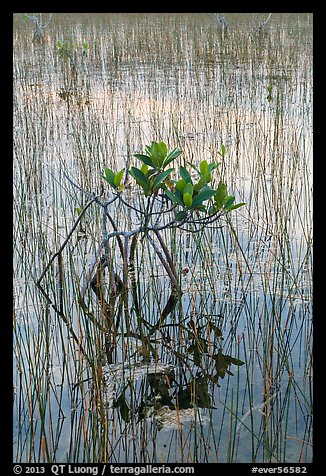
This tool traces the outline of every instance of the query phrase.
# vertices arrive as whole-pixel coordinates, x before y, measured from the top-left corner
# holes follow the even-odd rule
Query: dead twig
[[[270,20],[272,13],[269,13],[269,14],[265,20],[261,22],[257,30],[255,30],[259,33],[261,33],[261,32],[265,27],[269,20]]]
[[[88,208],[93,204],[97,197],[93,197],[85,206],[79,215],[73,226],[68,234],[67,238],[64,241],[60,247],[58,251],[53,254],[50,259],[36,283],[39,284],[44,277],[46,273],[55,259],[57,257],[60,255],[70,239],[72,235],[76,229],[81,219],[85,213]]]
[[[229,24],[226,20],[223,12],[222,14],[219,13],[215,13],[214,15],[218,22],[222,24],[225,28],[228,28]]]

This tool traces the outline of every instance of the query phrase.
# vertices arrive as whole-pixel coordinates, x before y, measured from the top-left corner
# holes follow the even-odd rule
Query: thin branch
[[[121,195],[119,195],[119,200],[125,205],[129,208],[143,215],[147,215],[145,214],[147,213],[131,205],[123,199]]]
[[[44,26],[43,28],[46,29],[48,26],[52,18],[53,14],[54,13],[50,13],[49,16],[49,18],[47,22]]]
[[[73,233],[77,227],[81,219],[86,211],[92,204],[96,199],[96,197],[93,197],[85,206],[79,215],[73,226],[68,234],[67,238],[64,241],[57,252],[53,254],[38,280],[37,279],[37,284],[39,284],[43,278],[56,257],[61,254],[63,250],[67,244]]]
[[[162,254],[162,253],[159,249],[150,235],[146,235],[155,252],[159,258],[170,278],[173,288],[179,290],[179,286],[176,277],[170,267],[168,263]]]
[[[177,273],[171,256],[168,249],[167,248],[161,235],[158,230],[154,230],[154,232],[156,235],[158,239],[166,257],[172,272],[175,276],[177,279]]]
[[[130,236],[125,236],[124,239],[124,244],[123,263],[123,280],[124,292],[127,288],[128,284],[128,258],[129,240]]]
[[[222,14],[214,13],[215,17],[218,21],[218,22],[222,23],[222,24],[226,29],[229,25],[229,24],[226,20],[223,13]]]
[[[28,20],[29,20],[35,23],[35,30],[33,36],[33,40],[37,40],[39,41],[43,40],[44,31],[48,26],[50,22],[52,17],[52,13],[49,14],[49,18],[46,24],[44,26],[43,23],[43,18],[42,13],[39,13],[38,16],[27,16]]]
[[[129,153],[128,153],[125,160],[124,174],[122,180],[123,185],[126,186],[128,178],[129,164]],[[129,146],[128,149],[129,151]]]
[[[80,185],[75,182],[67,175],[65,171],[62,172],[64,176],[68,181],[68,182],[84,194],[88,196],[88,197],[95,198],[96,203],[102,207],[106,207],[112,203],[120,197],[120,193],[116,194],[114,194],[113,198],[110,199],[106,201],[101,202],[98,198],[102,196],[104,191],[103,186],[101,192],[101,193],[95,196],[95,194],[96,193],[87,191],[80,186]]]
[[[58,315],[64,322],[66,324],[67,328],[78,347],[89,364],[89,360],[86,352],[82,344],[80,339],[77,336],[70,321],[65,315],[60,308],[58,308],[56,304],[52,302],[52,301],[49,295],[40,283],[40,280],[36,281],[36,285],[46,299],[49,306],[50,305]]]
[[[270,19],[272,13],[269,13],[268,17],[262,22],[261,21],[260,25],[256,31],[260,33],[266,25],[267,23]]]
[[[84,281],[81,293],[82,297],[85,295],[88,285],[91,281],[94,269],[97,262],[101,254],[102,249],[105,248],[106,250],[106,256],[108,253],[109,249],[108,247],[109,239],[116,237],[118,241],[122,257],[124,257],[124,247],[122,243],[121,236],[125,237],[125,239],[133,236],[141,231],[141,227],[131,231],[122,231],[116,230],[110,233],[105,233],[105,238],[102,237],[102,241],[100,247],[91,263],[90,267]],[[115,274],[113,273],[110,274],[111,282],[111,286],[115,289],[115,283],[112,277]],[[106,257],[107,264],[109,261],[109,257],[107,255]],[[108,213],[107,215],[110,220],[110,216]],[[117,227],[114,225],[115,229]]]
[[[112,226],[114,231],[118,231],[118,229],[115,222],[109,213],[106,210],[106,214]],[[123,258],[124,254],[124,249],[122,241],[119,235],[117,237],[118,244],[122,258]]]
[[[222,217],[226,212],[227,211],[219,211],[219,210],[214,213],[215,214],[210,215],[207,217],[200,218],[197,220],[187,220],[187,224],[196,224],[204,226],[208,225],[213,223]]]
[[[139,317],[140,310],[137,293],[136,283],[135,262],[135,255],[136,247],[139,235],[137,234],[135,235],[134,235],[131,241],[130,249],[129,254],[129,272],[131,284],[131,290],[134,304],[136,313]]]
[[[109,233],[107,237],[108,241],[111,238],[119,236],[130,237],[142,231],[143,231],[141,227],[138,228],[130,231],[114,231]]]
[[[106,225],[107,221],[107,206],[104,206],[102,210],[101,222],[102,238],[104,240],[108,239],[107,238],[107,229]]]
[[[27,17],[30,21],[34,22],[37,27],[38,27],[39,20],[38,19],[36,16],[27,16]]]
[[[103,245],[101,244],[94,257],[91,263],[84,279],[81,291],[81,298],[83,299],[84,297],[89,284],[92,279],[92,278],[96,264],[97,264],[102,252]]]

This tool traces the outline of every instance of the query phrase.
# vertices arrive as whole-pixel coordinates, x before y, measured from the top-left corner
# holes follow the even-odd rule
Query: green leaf
[[[153,169],[149,169],[146,174],[146,177],[149,178],[154,175],[157,174],[157,170],[159,169],[155,168]]]
[[[187,192],[183,194],[183,201],[186,207],[190,208],[193,202],[192,196],[188,193]]]
[[[242,206],[246,205],[246,203],[239,203],[235,205],[232,205],[229,209],[229,211],[234,210]]]
[[[135,157],[139,159],[145,164],[153,168],[156,168],[156,166],[153,162],[149,156],[142,154],[133,154],[134,156]]]
[[[228,366],[230,366],[232,364],[239,366],[244,365],[244,362],[238,359],[231,356],[232,355],[226,355],[226,353],[223,357]]]
[[[124,169],[120,170],[115,176],[114,179],[114,183],[117,188],[119,187],[124,174]]]
[[[183,195],[179,190],[175,190],[174,192],[176,197],[177,197],[182,204],[183,204]]]
[[[206,160],[202,160],[204,161],[201,161],[199,166],[201,174],[204,175],[208,172],[208,168],[209,166],[207,161]]]
[[[151,156],[151,146],[149,145],[145,145],[145,151],[146,151],[148,156]]]
[[[172,191],[167,189],[165,192],[166,196],[173,202],[178,204],[182,206],[185,206],[181,198],[176,195],[172,193]]]
[[[148,181],[146,176],[145,175],[142,171],[135,167],[131,167],[130,171],[130,175],[137,180],[144,182],[146,185]]]
[[[226,149],[224,145],[225,144],[222,144],[221,149],[221,154],[223,158],[226,154]]]
[[[164,142],[160,142],[158,143],[153,141],[151,147],[151,157],[155,164],[159,166],[160,167],[162,166],[163,162],[167,155],[167,147],[165,143]]]
[[[214,196],[214,200],[217,207],[220,208],[224,205],[225,200],[227,192],[227,189],[225,183],[221,182],[220,183],[216,191],[216,193]]]
[[[200,179],[198,183],[194,186],[194,190],[197,191],[201,190],[205,185],[211,181],[211,174],[209,173],[205,174],[200,178]]]
[[[195,365],[200,366],[202,365],[202,353],[201,353],[199,348],[197,347],[196,347],[193,353],[193,361]],[[197,394],[196,397],[198,398]]]
[[[216,337],[222,337],[222,333],[221,329],[214,324],[209,320],[208,321],[208,329],[213,331]]]
[[[231,358],[232,365],[233,364],[237,366],[241,366],[245,364],[245,362],[239,359],[232,357]]]
[[[161,158],[165,158],[167,157],[168,151],[166,144],[162,141],[160,142],[159,142],[157,147],[159,152],[159,157]]]
[[[157,175],[153,185],[153,191],[155,192],[161,185],[161,184],[165,178],[166,178],[170,175],[173,170],[174,172],[174,168],[169,168],[169,169]]]
[[[148,165],[144,164],[142,165],[140,170],[146,175],[148,172]]]
[[[129,406],[127,402],[124,394],[123,394],[114,402],[113,407],[114,408],[119,408],[120,414],[123,420],[127,423],[130,421],[130,410]]]
[[[207,172],[210,173],[217,168],[220,164],[221,163],[211,163],[210,165],[209,163],[208,170]]]
[[[167,165],[181,154],[182,154],[183,151],[177,148],[175,148],[167,155],[163,163],[163,167],[166,167]]]
[[[129,172],[129,173],[143,189],[146,195],[149,191],[149,182],[147,178],[142,171],[132,166]]]
[[[177,190],[179,190],[182,194],[183,192],[183,191],[187,183],[186,182],[184,179],[179,179],[181,180],[177,181],[175,186]]]
[[[207,385],[203,385],[201,382],[196,385],[196,393],[195,391],[196,399],[196,403],[199,407],[204,408],[211,408],[212,404],[211,397],[208,391]],[[201,363],[197,365],[200,367]]]
[[[207,211],[207,209],[205,205],[199,205],[195,207],[196,211],[208,212]]]
[[[187,192],[192,198],[193,194],[193,188],[192,184],[188,183],[187,183],[184,188],[182,193],[183,193],[184,196]]]
[[[187,211],[183,210],[179,211],[175,216],[175,220],[178,221],[183,221],[187,216]]]
[[[192,180],[190,175],[186,168],[182,166],[180,166],[180,174],[183,180],[188,183],[192,183]]]
[[[121,403],[120,408],[120,414],[123,420],[127,423],[129,423],[130,419],[130,410],[128,405],[126,401],[125,400]]]
[[[209,189],[202,190],[193,200],[192,204],[192,208],[195,208],[200,205],[205,201],[208,200],[214,196],[215,192],[215,190],[208,188]]]
[[[226,209],[229,209],[233,204],[235,200],[235,197],[233,196],[228,196],[230,197],[226,197],[225,206]]]
[[[115,175],[113,171],[109,168],[105,168],[105,176],[101,176],[113,187],[116,188],[114,181]]]
[[[188,162],[191,167],[200,175],[201,174],[200,171],[193,163],[189,162]]]
[[[215,366],[217,374],[219,377],[224,378],[229,364],[222,353],[220,349],[219,348],[218,354],[213,357],[215,360]]]

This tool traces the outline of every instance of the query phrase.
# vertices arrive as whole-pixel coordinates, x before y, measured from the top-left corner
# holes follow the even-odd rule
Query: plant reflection
[[[230,371],[231,366],[242,366],[245,362],[224,352],[221,344],[222,332],[209,316],[201,316],[207,325],[196,324],[191,317],[187,324],[182,326],[184,344],[179,344],[165,334],[153,339],[154,330],[163,330],[156,326],[151,327],[148,336],[142,336],[142,344],[147,341],[153,351],[157,340],[167,350],[164,354],[172,357],[173,363],[166,364],[161,362],[144,360],[128,365],[128,362],[107,365],[103,367],[103,371],[108,407],[119,412],[120,417],[126,424],[130,423],[134,415],[137,423],[147,419],[154,419],[159,430],[166,425],[171,426],[171,422],[175,421],[178,426],[182,426],[184,420],[194,419],[195,411],[199,409],[214,409],[214,389],[220,386],[219,379],[224,379],[225,375],[235,375]],[[165,314],[172,312],[178,301],[172,294],[165,305]]]

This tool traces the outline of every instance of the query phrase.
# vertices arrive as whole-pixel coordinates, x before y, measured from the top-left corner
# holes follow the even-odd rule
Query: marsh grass
[[[18,14],[14,16],[14,354],[14,461],[28,462],[309,462],[312,458],[312,260],[311,157],[312,153],[311,114],[311,16],[307,14],[274,14],[261,35],[254,33],[257,18],[229,14],[227,32],[208,14],[54,14],[42,44],[33,44],[31,28]],[[50,259],[63,243],[88,198],[66,180],[65,172],[84,190],[100,193],[103,167],[122,168],[126,156],[133,166],[133,155],[153,140],[162,140],[185,151],[179,165],[205,158],[220,161],[219,175],[245,207],[213,227],[196,234],[165,230],[163,234],[179,273],[183,295],[163,321],[162,312],[171,292],[169,279],[148,241],[139,242],[135,252],[135,288],[140,310],[136,313],[133,295],[118,295],[112,302],[113,327],[108,327],[106,311],[90,288],[86,290],[83,308],[78,300],[85,276],[101,242],[101,215],[96,206],[89,207],[70,241],[46,273],[42,284],[52,304],[41,294],[35,283]],[[74,41],[91,45],[86,56],[78,57],[76,76],[56,52],[57,41]],[[231,374],[214,379],[217,350],[244,362],[243,366],[230,365]],[[135,216],[114,204],[112,210],[118,229],[134,227]],[[123,278],[124,265],[117,241],[112,241],[110,266]],[[151,371],[153,362],[175,370]],[[132,201],[138,190],[126,188],[127,197]],[[106,280],[105,297],[109,301],[109,284]],[[107,343],[113,344],[108,363]],[[221,158],[222,143],[227,153]]]

